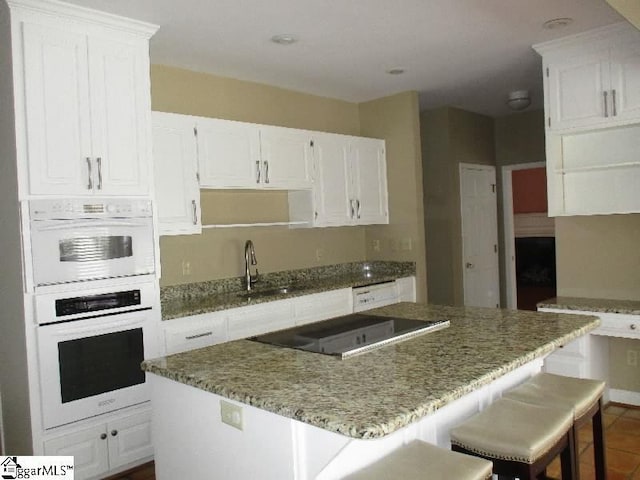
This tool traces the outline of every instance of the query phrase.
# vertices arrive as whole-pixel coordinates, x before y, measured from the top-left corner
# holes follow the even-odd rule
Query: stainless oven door
[[[39,365],[44,429],[51,428],[144,402],[149,400],[148,386],[145,381],[145,375],[139,367],[144,358],[156,354],[155,337],[152,331],[152,309],[61,323],[38,326]]]
[[[33,265],[35,284],[40,286],[99,279],[149,274],[154,272],[154,256],[152,218],[124,218],[117,219],[36,220],[31,223]]]

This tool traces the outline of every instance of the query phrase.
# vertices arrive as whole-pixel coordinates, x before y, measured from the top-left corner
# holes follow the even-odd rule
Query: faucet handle
[[[256,267],[255,274],[256,275],[251,276],[250,279],[251,284],[253,284],[259,281],[259,272],[257,268]]]

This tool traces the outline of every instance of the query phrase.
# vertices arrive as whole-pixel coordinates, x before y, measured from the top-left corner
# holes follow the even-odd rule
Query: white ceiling
[[[67,0],[73,3],[158,24],[161,28],[151,41],[151,63],[169,65],[282,87],[288,89],[355,102],[363,102],[407,90],[418,90],[422,110],[448,105],[492,116],[510,114],[505,104],[507,93],[517,89],[530,89],[534,108],[542,108],[541,58],[530,48],[532,44],[624,20],[603,0]],[[573,17],[573,23],[564,29],[548,30],[541,28],[544,21],[560,17]],[[299,37],[297,44],[282,47],[269,41],[273,35],[287,33]],[[403,75],[389,75],[384,71],[396,67],[407,69]]]

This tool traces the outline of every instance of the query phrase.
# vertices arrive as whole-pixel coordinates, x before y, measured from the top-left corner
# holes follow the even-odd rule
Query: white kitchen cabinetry
[[[90,478],[103,478],[106,473],[137,462],[143,459],[151,458],[153,454],[153,446],[151,436],[151,413],[149,407],[135,414],[113,419],[108,422],[80,428],[57,437],[45,439],[44,444],[44,455],[57,456],[74,456],[74,477],[79,480]]]
[[[197,167],[197,149],[195,128],[191,118],[185,116],[159,112],[153,112],[152,118],[153,126],[153,154],[156,204],[158,212],[159,235],[193,234],[201,232],[200,196]]]
[[[305,205],[305,192],[293,192],[290,196],[290,210],[292,218],[298,220],[311,218],[313,226],[334,226],[380,224],[388,224],[388,198],[386,172],[385,140],[331,134],[314,134],[313,147],[315,170],[313,193],[312,212],[306,212],[298,206]]]
[[[415,276],[396,279],[396,283],[398,291],[398,302],[416,302],[416,280]]]
[[[164,322],[165,354],[169,355],[225,342],[227,339],[227,320],[225,312],[213,312],[210,313],[181,318]]]
[[[27,164],[29,193],[33,195],[144,195],[149,193],[150,133],[150,100],[148,39],[155,31],[155,27],[114,17],[106,20],[87,14],[86,21],[77,14],[69,15],[62,7],[55,16],[31,10],[18,10],[12,15],[15,61],[22,61],[23,69],[17,74],[16,85],[18,138],[24,142],[23,161]]]
[[[287,189],[311,189],[310,161],[311,139],[307,131],[216,119],[198,118],[197,124],[201,187],[206,188]]]
[[[294,299],[295,325],[302,325],[341,316],[347,315],[352,312],[352,301],[351,288],[336,290],[298,297]]]
[[[295,325],[295,315],[294,304],[292,300],[280,300],[272,302],[262,303],[254,306],[250,306],[227,310],[228,318],[227,334],[230,341],[249,337],[288,328]]]
[[[534,47],[543,57],[546,116],[546,127],[555,132],[571,130],[612,127],[640,121],[640,33],[629,24],[625,22],[537,45]]]

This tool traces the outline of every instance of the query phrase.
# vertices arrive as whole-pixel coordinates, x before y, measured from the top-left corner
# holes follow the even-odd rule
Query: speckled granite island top
[[[569,297],[556,297],[537,303],[538,308],[549,308],[567,310],[623,314],[636,315],[640,315],[640,301],[634,300],[595,299],[591,298]]]
[[[161,288],[161,306],[162,320],[167,320],[262,303],[337,289],[363,286],[415,275],[415,264],[411,262],[374,261],[376,262],[358,262],[271,273],[260,275],[260,281],[255,285],[256,296],[247,298],[243,286],[244,278],[234,278],[166,287]],[[260,295],[260,293],[280,286],[291,286],[295,288],[286,293],[272,293],[268,295]]]
[[[368,311],[375,314],[424,320],[449,319],[450,327],[344,360],[324,355],[277,347],[245,340],[241,340],[143,362],[143,370],[287,417],[354,438],[371,438],[382,437],[419,419],[458,398],[535,359],[550,353],[558,346],[589,332],[600,324],[600,320],[590,316],[477,308],[457,308],[408,303],[402,303]]]

